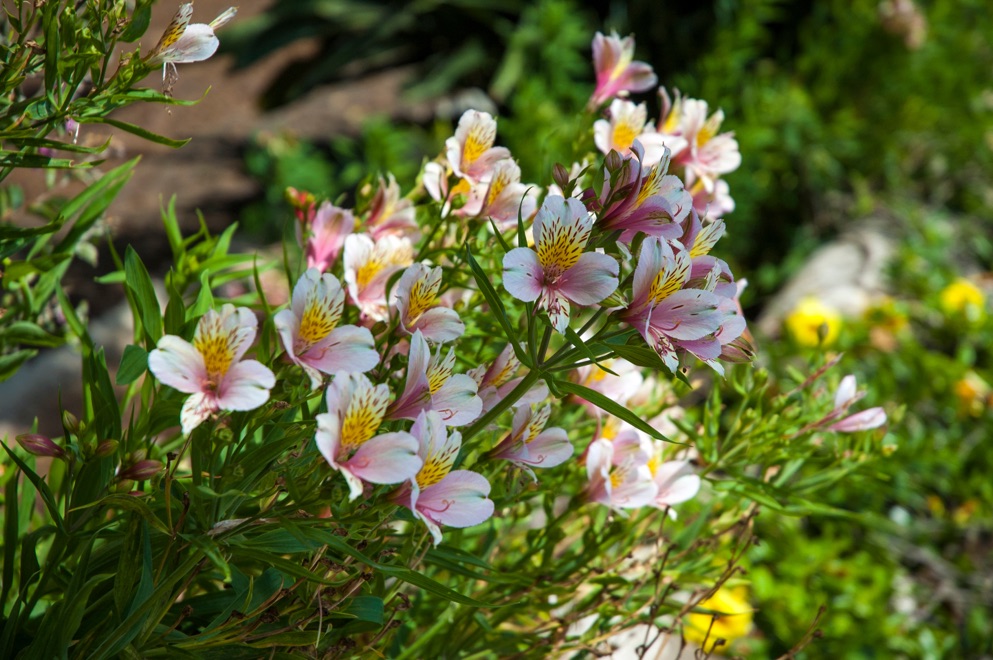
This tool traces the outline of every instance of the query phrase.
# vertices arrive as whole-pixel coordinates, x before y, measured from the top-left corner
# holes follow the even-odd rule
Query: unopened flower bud
[[[624,163],[624,159],[618,151],[612,149],[605,158],[604,163],[606,170],[611,173],[618,171]]]
[[[163,465],[160,461],[154,460],[141,460],[121,472],[119,476],[121,480],[145,481],[149,479],[162,470]]]
[[[65,430],[70,433],[78,434],[82,428],[79,420],[75,415],[65,409],[62,414],[62,423]]]
[[[111,456],[116,452],[119,445],[118,440],[108,439],[100,442],[95,449],[94,455],[98,458],[106,458]]]
[[[112,490],[116,493],[127,493],[133,490],[135,484],[134,481],[128,479],[118,480],[118,482],[112,486]]]
[[[22,434],[15,437],[17,441],[25,451],[36,456],[40,456],[60,458],[64,458],[65,454],[65,450],[59,446],[48,437],[38,434]]]

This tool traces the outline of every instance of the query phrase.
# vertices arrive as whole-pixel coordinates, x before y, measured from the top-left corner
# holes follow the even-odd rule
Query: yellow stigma
[[[407,311],[407,315],[409,319],[409,323],[413,324],[420,318],[422,314],[436,305],[438,300],[437,291],[440,285],[440,280],[432,285],[427,282],[427,277],[416,279],[410,290]]]
[[[300,339],[311,345],[327,337],[336,326],[341,313],[336,314],[330,309],[322,305],[317,301],[310,301],[300,321],[299,334]]]
[[[614,145],[619,151],[623,151],[629,149],[639,134],[634,125],[626,121],[621,121],[613,128],[613,141]]]
[[[580,228],[576,226],[566,227],[559,225],[552,225],[546,228],[541,241],[537,247],[538,259],[544,270],[557,269],[559,273],[563,272],[573,267],[581,257],[585,241],[588,236],[577,236]]]
[[[385,387],[367,389],[361,388],[357,389],[353,395],[346,412],[341,429],[341,445],[347,449],[354,449],[373,437],[381,425],[389,400],[389,392]]]
[[[234,351],[227,337],[217,332],[207,333],[194,340],[194,347],[203,357],[206,369],[210,378],[217,378],[225,375],[233,362],[234,356]]]

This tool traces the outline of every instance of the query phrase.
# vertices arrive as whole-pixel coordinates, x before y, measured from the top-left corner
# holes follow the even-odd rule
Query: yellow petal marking
[[[204,333],[194,340],[194,347],[203,357],[208,375],[214,380],[225,375],[233,362],[234,351],[228,337],[219,332],[219,327]]]
[[[183,35],[192,16],[193,10],[192,3],[188,3],[181,6],[162,35],[159,41],[149,54],[148,57],[152,57],[160,54],[174,44]]]
[[[538,258],[540,263],[545,271],[555,271],[559,274],[573,267],[581,257],[585,244],[589,237],[589,231],[575,224],[567,226],[557,222],[546,225],[543,229],[541,239],[537,247]]]
[[[440,286],[440,280],[432,284],[428,282],[429,273],[422,277],[417,279],[411,287],[409,297],[407,309],[408,323],[413,324],[428,310],[434,307],[438,301],[437,293]]]
[[[491,148],[495,139],[495,132],[490,130],[486,124],[479,122],[472,127],[468,133],[465,144],[463,148],[462,161],[462,171],[481,157],[487,150]]]
[[[364,387],[360,385],[353,394],[348,406],[341,428],[341,445],[347,449],[355,449],[373,437],[381,424],[389,402],[389,391],[384,387]]]
[[[637,127],[629,121],[622,119],[613,127],[613,143],[615,148],[619,151],[623,151],[629,149],[640,133],[642,127]]]

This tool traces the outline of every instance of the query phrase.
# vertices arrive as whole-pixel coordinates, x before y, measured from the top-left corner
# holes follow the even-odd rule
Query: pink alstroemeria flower
[[[525,220],[529,219],[535,212],[538,191],[536,186],[530,186],[520,182],[521,172],[516,162],[510,159],[498,161],[493,168],[490,178],[471,187],[465,205],[455,212],[459,217],[491,217],[501,232],[506,231],[517,226],[519,216]]]
[[[278,312],[274,318],[274,323],[290,360],[302,367],[311,380],[313,390],[319,387],[323,379],[321,373],[332,375],[342,372],[367,372],[379,364],[379,356],[375,349],[374,338],[368,329],[350,325],[337,327],[343,311],[345,293],[336,277],[330,274],[321,275],[317,268],[310,268],[301,276],[293,290],[291,308]]]
[[[488,180],[491,172],[498,161],[510,158],[510,151],[504,147],[494,147],[497,128],[496,119],[488,113],[469,109],[461,116],[454,136],[446,140],[446,157],[449,165],[455,174],[473,184]]]
[[[831,424],[826,430],[840,432],[855,432],[877,428],[885,424],[887,420],[886,412],[880,407],[874,407],[869,409],[850,415]],[[834,419],[846,413],[849,407],[863,397],[865,393],[857,391],[857,385],[855,376],[850,374],[843,378],[835,394],[834,409],[828,419]]]
[[[547,404],[534,412],[530,406],[520,406],[515,413],[511,432],[489,453],[489,457],[508,460],[522,468],[537,482],[536,476],[531,468],[550,468],[561,464],[573,456],[574,450],[565,430],[559,427],[545,428],[550,416],[551,408]]]
[[[438,545],[442,538],[441,525],[457,528],[464,528],[480,524],[490,518],[494,511],[494,503],[488,497],[491,487],[485,477],[473,471],[452,469],[461,447],[461,434],[457,432],[448,433],[445,425],[436,412],[422,412],[417,418],[411,430],[419,445],[418,453],[424,464],[414,477],[391,496],[392,501],[407,508],[426,525],[432,536],[434,545]]]
[[[643,243],[634,275],[632,302],[620,318],[633,325],[673,373],[678,367],[677,347],[692,353],[723,374],[723,368],[715,361],[720,357],[722,344],[716,333],[727,323],[738,323],[735,302],[706,289],[685,288],[691,276],[691,256],[678,241],[664,241],[649,236]]]
[[[631,148],[634,156],[624,162],[621,173],[615,185],[611,185],[612,172],[604,171],[604,184],[599,199],[588,201],[591,210],[598,214],[597,227],[608,232],[622,230],[618,241],[629,244],[638,232],[667,239],[678,237],[682,232],[681,223],[691,211],[692,197],[683,187],[682,181],[676,176],[667,174],[670,160],[667,154],[650,168],[643,163],[644,150],[639,140],[635,140]]]
[[[553,326],[558,332],[563,333],[569,321],[569,301],[581,305],[596,304],[611,294],[617,288],[619,265],[610,255],[583,251],[587,244],[594,219],[578,199],[548,196],[537,214],[533,226],[536,249],[521,247],[513,249],[504,256],[503,284],[507,291],[517,299],[527,302],[539,301],[536,307],[547,311]]]
[[[276,384],[272,370],[255,360],[240,360],[253,342],[257,331],[257,320],[251,310],[225,303],[220,312],[209,310],[198,322],[192,344],[175,335],[164,335],[149,354],[148,366],[157,379],[164,384],[191,395],[184,403],[180,416],[183,434],[188,435],[212,413],[220,410],[237,411],[254,410],[269,400],[269,390]]]
[[[481,414],[482,401],[477,394],[477,385],[472,378],[464,374],[453,374],[455,359],[454,349],[449,349],[447,356],[442,357],[441,346],[435,355],[431,356],[428,344],[422,333],[418,329],[411,338],[404,391],[388,411],[389,419],[416,419],[422,411],[435,411],[447,426],[462,426],[473,421]]]
[[[328,202],[323,202],[318,209],[313,219],[308,226],[309,231],[305,249],[308,268],[317,268],[321,273],[328,270],[335,264],[347,238],[355,228],[355,217],[351,211],[337,207]]]
[[[640,92],[648,90],[657,83],[657,77],[650,64],[633,60],[635,44],[633,37],[629,36],[622,39],[614,32],[608,37],[597,31],[592,44],[594,69],[596,73],[596,87],[588,105],[594,109],[614,96],[625,96],[630,92]]]
[[[347,284],[349,296],[360,309],[364,319],[374,322],[387,320],[388,308],[386,296],[386,285],[390,277],[396,272],[412,264],[413,258],[413,248],[409,239],[386,235],[374,242],[367,234],[352,234],[345,239],[344,250],[344,278]]]
[[[479,396],[483,403],[482,412],[486,412],[494,407],[500,401],[507,397],[518,385],[524,378],[515,376],[521,364],[514,353],[512,345],[507,344],[493,363],[488,365],[483,364],[466,373],[477,383]],[[548,395],[548,389],[544,381],[540,381],[530,389],[515,402],[514,407],[536,404],[546,399]]]
[[[410,334],[419,330],[428,341],[438,343],[453,341],[464,333],[465,327],[456,311],[439,304],[439,290],[441,285],[442,271],[441,267],[430,268],[422,263],[415,263],[406,269],[397,284],[395,302],[399,315],[401,329]]]
[[[701,480],[699,476],[693,473],[691,464],[687,461],[663,461],[663,453],[664,445],[663,441],[655,440],[653,444],[654,452],[647,464],[658,490],[653,505],[664,510],[668,509],[668,515],[673,521],[678,518],[673,506],[693,498],[699,491],[701,484]]]
[[[658,488],[648,467],[651,449],[647,441],[635,429],[624,429],[612,441],[601,437],[590,444],[586,454],[586,465],[589,482],[586,493],[589,501],[597,502],[618,510],[636,508],[653,503],[658,493]]]
[[[665,136],[655,131],[654,126],[647,125],[647,111],[645,103],[637,104],[626,100],[616,99],[611,103],[609,110],[609,119],[599,119],[594,124],[594,141],[596,146],[602,153],[607,154],[614,150],[626,157],[633,155],[632,147],[636,139],[641,143],[644,151],[641,157],[642,163],[646,167],[656,164],[666,156],[666,147],[672,154],[685,148],[687,142],[679,136]]]
[[[665,89],[661,88],[659,92],[662,105],[662,112],[657,131],[666,136],[678,136],[686,141],[688,147],[673,156],[673,163],[685,169],[685,182],[688,189],[695,190],[698,180],[707,194],[714,194],[718,177],[736,170],[742,164],[738,144],[732,132],[718,133],[724,118],[723,112],[719,110],[708,116],[708,105],[706,101],[689,98],[682,98],[677,89],[675,103],[671,102]]]
[[[400,237],[406,237],[415,243],[419,237],[419,230],[416,220],[416,210],[411,200],[402,198],[400,188],[391,172],[386,180],[379,176],[378,188],[370,204],[369,214],[365,224],[373,239],[377,240],[383,236],[390,234]]]
[[[351,500],[358,498],[363,492],[363,482],[378,484],[396,484],[411,478],[423,466],[418,454],[418,442],[411,434],[404,432],[393,432],[377,434],[390,400],[390,392],[386,384],[374,385],[363,374],[339,374],[332,382],[326,394],[328,412],[316,416],[317,428],[315,440],[319,450],[330,466],[344,476],[349,487]]]

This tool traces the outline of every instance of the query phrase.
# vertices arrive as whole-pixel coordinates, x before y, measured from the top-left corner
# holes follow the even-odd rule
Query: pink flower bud
[[[149,479],[162,470],[163,465],[160,461],[154,460],[142,460],[137,462],[121,472],[119,476],[122,481],[126,480],[141,481]]]
[[[96,447],[94,455],[98,458],[106,458],[113,455],[117,450],[119,442],[112,439],[107,439],[100,442]]]
[[[47,457],[64,458],[65,454],[64,449],[60,447],[49,438],[39,434],[21,434],[16,437],[17,441],[25,451],[33,455]]]

